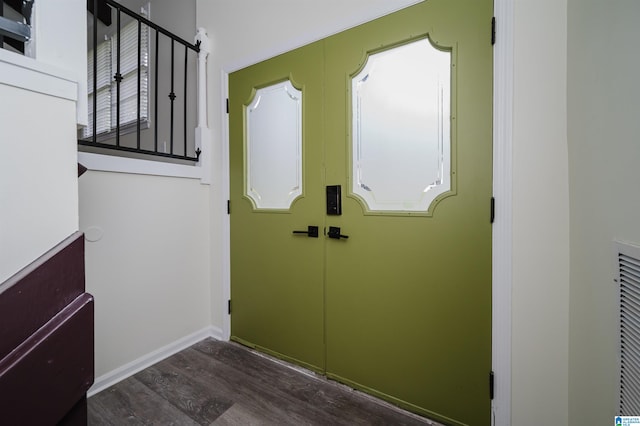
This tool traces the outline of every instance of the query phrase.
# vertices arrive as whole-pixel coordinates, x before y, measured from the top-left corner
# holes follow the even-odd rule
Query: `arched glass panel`
[[[352,78],[352,192],[363,199],[371,211],[427,212],[432,201],[439,195],[451,189],[451,133],[450,128],[451,106],[451,53],[434,48],[428,39],[423,39],[370,55],[364,68]]]
[[[302,92],[292,86],[290,80],[257,90],[252,101],[246,108],[246,195],[252,199],[257,209],[289,209],[292,203],[302,192]]]

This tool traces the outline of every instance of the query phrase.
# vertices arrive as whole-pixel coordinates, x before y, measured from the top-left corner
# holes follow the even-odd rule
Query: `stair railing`
[[[11,49],[22,54],[25,54],[25,44],[29,42],[32,37],[31,20],[34,0],[0,0],[0,48]]]
[[[188,42],[139,14],[112,0],[89,0],[88,8],[93,17],[92,69],[92,81],[89,81],[89,90],[93,97],[90,103],[90,130],[89,134],[79,138],[78,144],[83,146],[198,162],[202,151],[201,128],[206,126],[202,121],[206,114],[206,56],[208,50],[201,52],[201,43],[209,45],[203,30],[199,28],[195,43]],[[103,134],[99,134],[98,123],[99,102],[98,97],[98,27],[99,19],[104,19],[105,14],[111,22],[112,10],[115,14],[114,61],[115,69],[110,82],[115,112],[111,120],[114,125],[107,131],[101,129]],[[124,15],[137,24],[137,73],[136,118],[132,122],[122,123],[121,112],[123,75],[122,71],[122,36]],[[148,40],[154,40],[154,48],[148,48],[148,55],[153,59],[144,63],[155,72],[152,79],[148,72],[147,87],[152,85],[154,96],[153,105],[146,109],[146,118],[142,114],[142,73],[143,65],[142,36],[143,26],[151,35]],[[170,67],[159,69],[161,36],[169,43]],[[135,127],[135,143],[123,143],[122,130],[130,130],[131,126]],[[152,141],[141,140],[142,124],[152,128]],[[189,98],[188,83],[195,84],[188,77],[197,75],[195,99]],[[159,76],[163,73],[169,73],[168,81],[159,88]],[[177,81],[177,67],[183,67],[180,71],[183,81]],[[176,101],[182,95],[182,107],[176,106]],[[160,114],[160,109],[168,110],[168,117]],[[161,121],[165,130],[161,135],[159,127]],[[177,58],[182,48],[184,57]],[[161,89],[169,92],[160,94]],[[175,120],[181,120],[178,126]],[[194,121],[194,127],[188,126]],[[182,90],[181,94],[175,92]]]

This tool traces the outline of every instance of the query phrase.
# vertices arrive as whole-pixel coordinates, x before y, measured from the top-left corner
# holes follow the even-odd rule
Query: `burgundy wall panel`
[[[0,292],[0,359],[4,357],[70,303],[85,291],[84,239],[79,232],[70,237],[2,284],[5,290]]]
[[[76,233],[0,286],[0,423],[15,425],[55,424],[63,420],[72,420],[71,425],[86,424],[86,392],[94,381],[94,297],[84,292],[84,240],[82,234]]]

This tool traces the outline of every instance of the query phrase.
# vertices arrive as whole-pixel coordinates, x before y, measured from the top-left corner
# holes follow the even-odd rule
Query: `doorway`
[[[491,189],[491,46],[477,37],[491,17],[491,2],[456,4],[433,1],[420,4],[230,75],[230,171],[231,175],[232,339],[280,356],[424,414],[452,423],[489,423],[488,379],[491,366],[491,227],[489,220]],[[367,77],[362,73],[375,57],[425,41],[439,52],[448,52],[450,69],[449,125],[447,170],[437,185],[430,185],[426,193],[441,185],[441,190],[425,206],[382,209],[357,190],[374,192],[379,186],[364,181],[358,167],[358,144],[354,142],[354,104],[358,104],[355,85]],[[301,106],[298,120],[300,132],[300,171],[291,166],[292,185],[289,199],[273,205],[262,202],[265,189],[252,186],[245,172],[251,168],[251,146],[246,134],[251,132],[249,115],[268,104],[269,90]],[[327,213],[327,188],[340,188],[340,215]],[[254,178],[268,167],[268,162],[254,169]],[[278,156],[269,161],[281,168]],[[254,105],[257,98],[263,101],[261,108]],[[269,158],[264,152],[256,158]],[[381,157],[394,158],[390,152]]]

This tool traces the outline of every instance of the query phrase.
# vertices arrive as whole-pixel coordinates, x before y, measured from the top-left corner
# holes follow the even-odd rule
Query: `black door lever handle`
[[[328,237],[334,239],[346,239],[350,238],[346,235],[343,235],[340,233],[341,231],[340,227],[334,227],[330,226],[329,229],[328,233]]]
[[[307,231],[295,230],[294,229],[293,234],[305,234],[309,237],[316,238],[318,238],[318,226],[308,226],[308,230]]]

